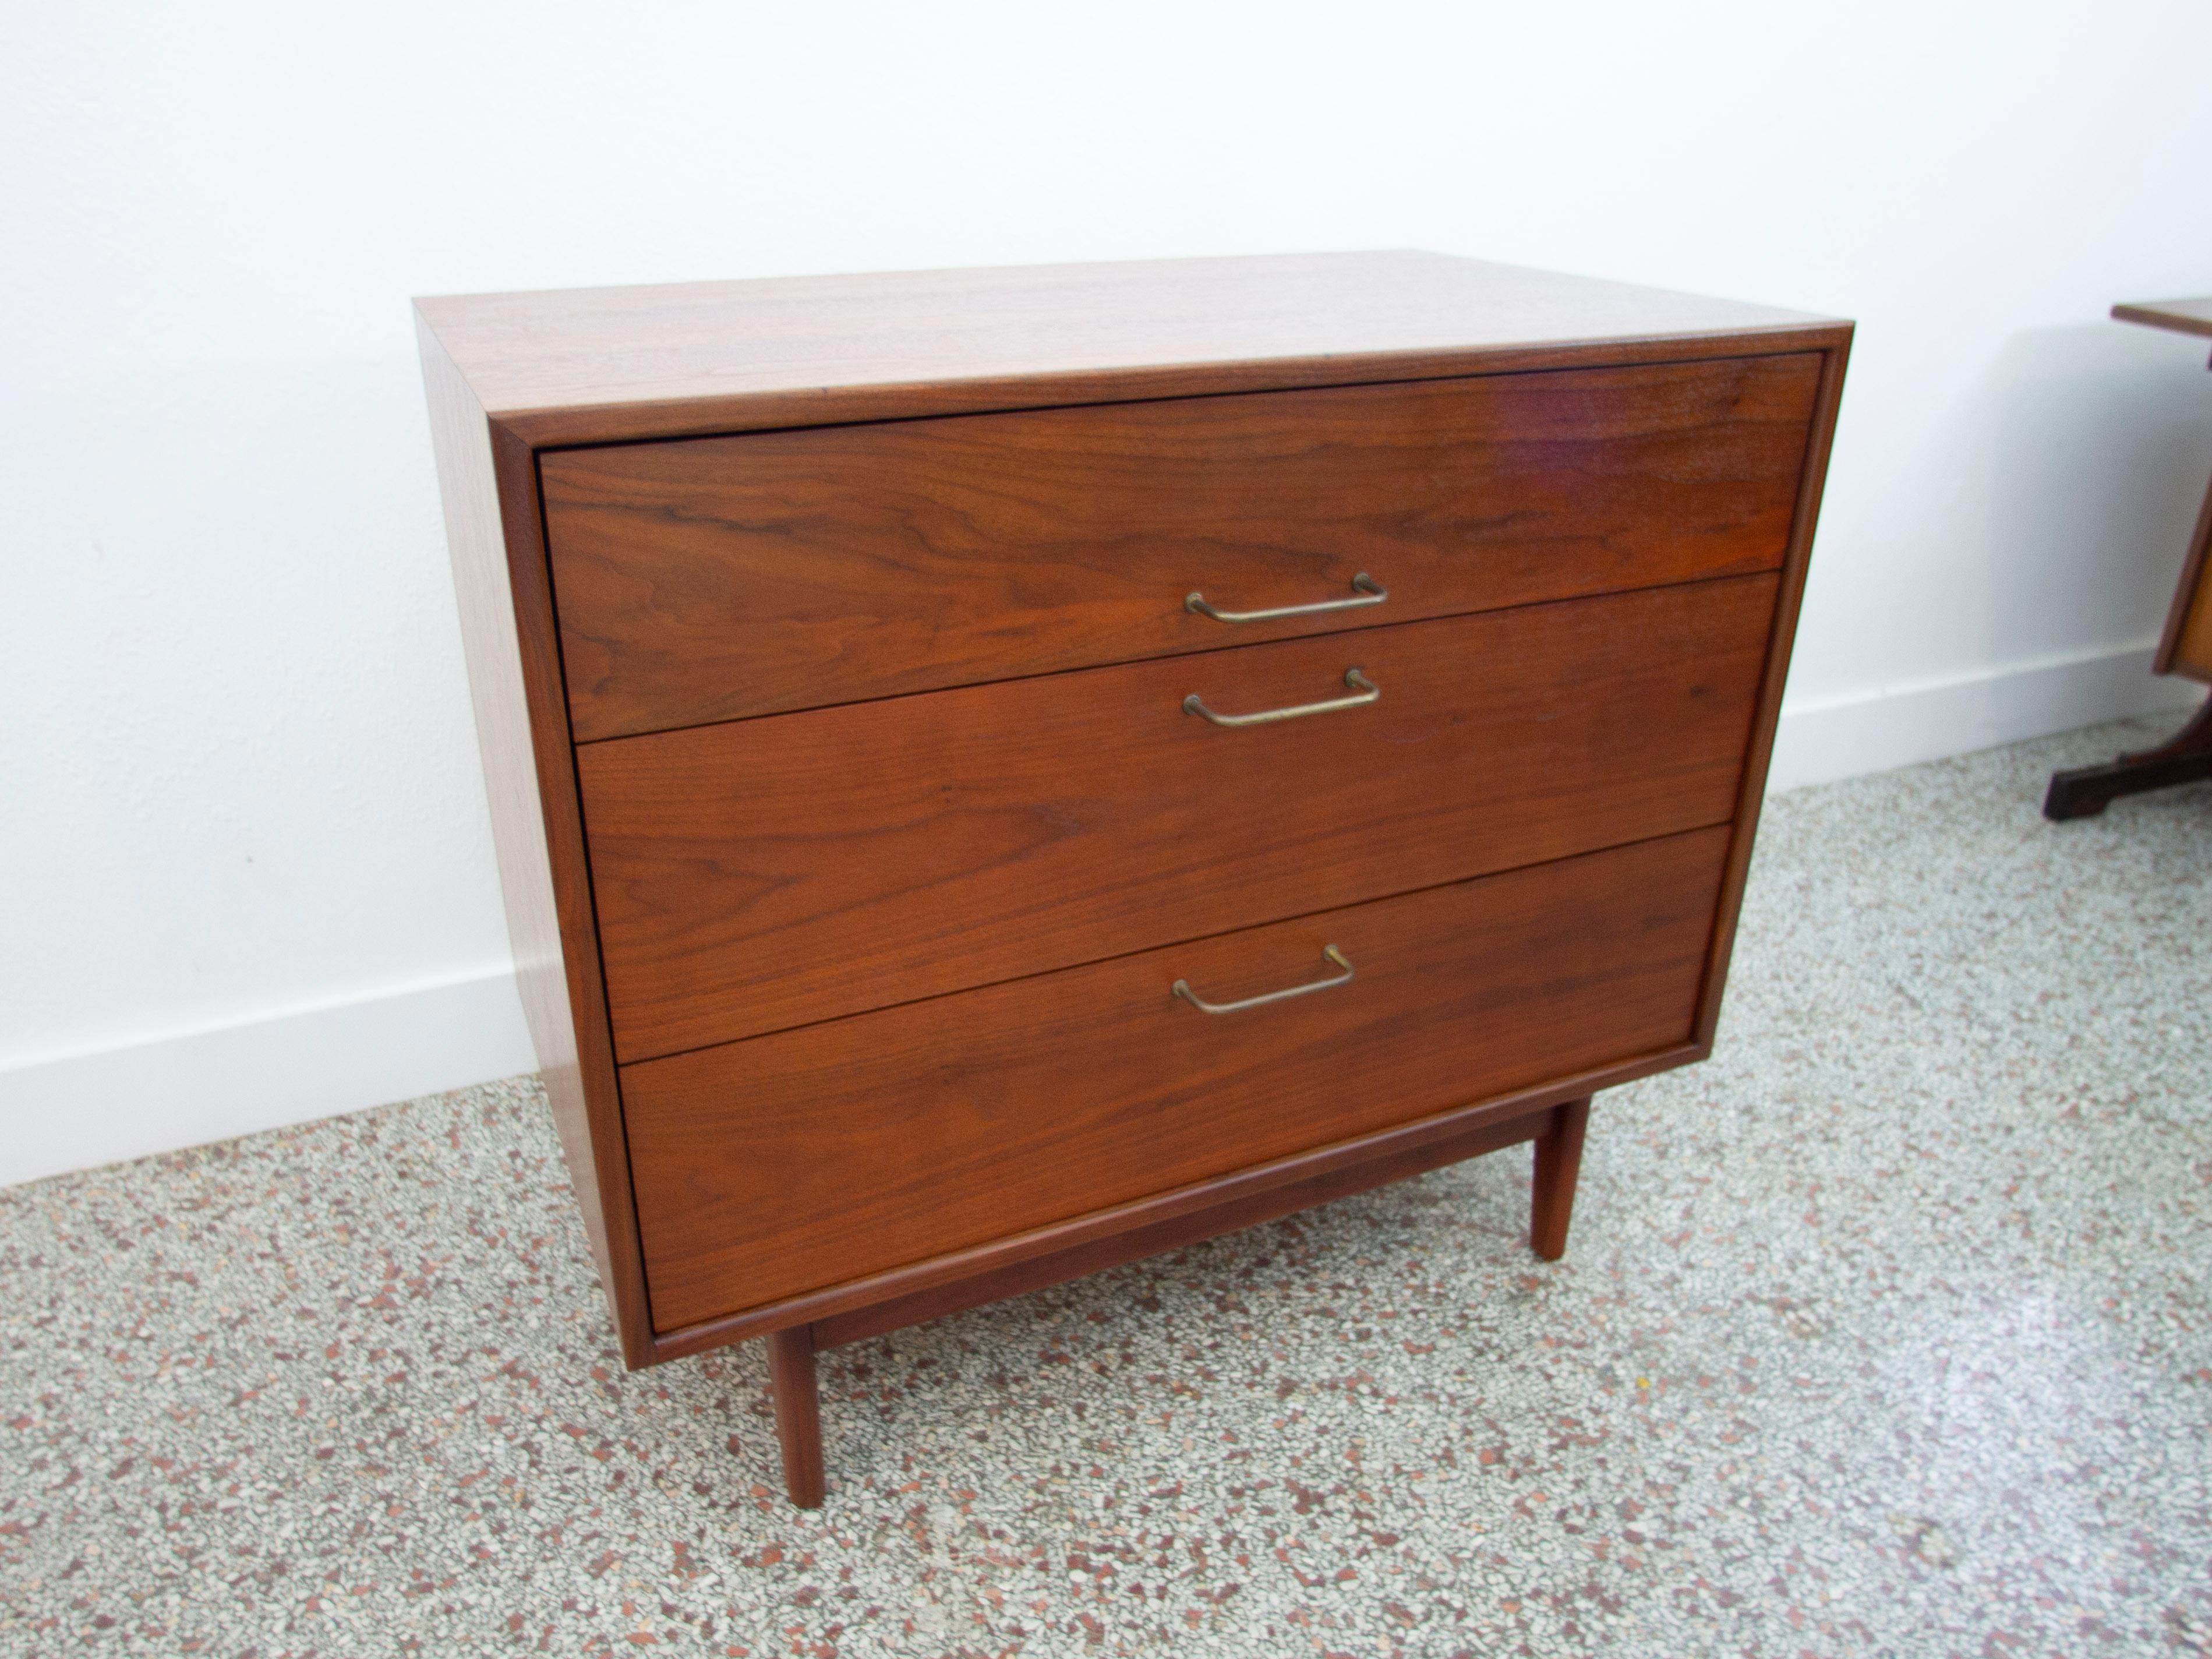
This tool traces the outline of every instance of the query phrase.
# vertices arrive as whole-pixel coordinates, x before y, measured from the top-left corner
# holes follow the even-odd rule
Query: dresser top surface
[[[1844,331],[1837,319],[1418,251],[1227,258],[767,279],[423,298],[416,306],[489,414],[535,442],[600,441],[711,429],[759,404],[763,421],[803,420],[807,400],[830,404],[817,418],[848,419],[851,394],[890,388],[950,388],[944,408],[1007,406],[980,386],[1057,388],[1077,402],[1117,380],[1166,395],[1254,386],[1254,366],[1281,368],[1280,385],[1320,384],[1363,370],[1437,373],[1438,359],[1524,356],[1613,344]],[[1242,380],[1210,385],[1203,371],[1234,364]]]

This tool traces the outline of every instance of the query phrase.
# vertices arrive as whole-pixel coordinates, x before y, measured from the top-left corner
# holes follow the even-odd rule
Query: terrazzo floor
[[[716,1655],[2087,1655],[2212,1650],[2212,785],[2117,804],[2103,819],[2052,827],[2036,814],[2045,773],[2160,734],[2168,720],[2103,729],[1778,798],[1769,805],[1716,1059],[1599,1099],[1568,1260],[1547,1267],[1525,1249],[1527,1151],[1518,1150],[1165,1258],[826,1356],[827,1507],[801,1515],[781,1499],[759,1344],[631,1376],[622,1370],[539,1095],[526,1079],[0,1193],[0,1655],[608,1653],[655,1647]]]

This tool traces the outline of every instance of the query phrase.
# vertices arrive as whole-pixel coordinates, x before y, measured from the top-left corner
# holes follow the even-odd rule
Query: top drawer
[[[581,741],[1264,640],[1777,568],[1787,542],[1820,365],[1817,353],[964,416],[551,453],[540,459],[547,527],[574,735]],[[1267,620],[1224,623],[1186,608],[1188,593],[1238,613],[1353,599],[1363,572],[1389,594],[1382,602]]]

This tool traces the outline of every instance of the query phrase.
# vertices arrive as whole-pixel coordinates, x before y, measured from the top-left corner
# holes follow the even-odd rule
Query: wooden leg
[[[1558,1261],[1565,1253],[1589,1110],[1589,1097],[1554,1107],[1549,1126],[1536,1138],[1532,1211],[1531,1244],[1535,1253],[1547,1261]]]
[[[2168,742],[2154,749],[2123,756],[2109,763],[2055,773],[2051,779],[2043,811],[2045,818],[2059,821],[2100,813],[2111,800],[2121,796],[2212,777],[2212,700],[2208,700],[2189,723]]]
[[[769,1334],[771,1387],[787,1492],[793,1504],[803,1509],[818,1508],[824,1499],[824,1480],[812,1327],[802,1325]]]

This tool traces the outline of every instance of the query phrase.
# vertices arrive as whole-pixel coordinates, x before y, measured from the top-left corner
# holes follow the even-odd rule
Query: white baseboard
[[[2180,708],[2203,700],[2203,688],[2188,682],[2155,677],[2149,671],[2154,647],[2148,643],[2126,649],[2069,654],[1967,675],[1921,681],[1817,703],[1784,705],[1767,787],[1771,793],[1907,766],[2118,719]]]
[[[536,1070],[536,1062],[514,977],[504,971],[453,982],[0,1071],[0,1187],[337,1115]]]
[[[534,1070],[536,1064],[513,978],[502,972],[346,1004],[0,1071],[0,1186],[302,1122]],[[1784,709],[1768,787],[1778,790],[1880,771],[2114,719],[2179,708],[2203,696],[2198,687],[2149,674],[2150,647],[2075,655]]]

